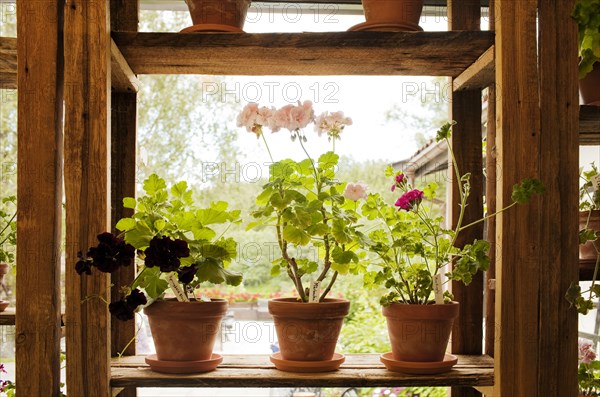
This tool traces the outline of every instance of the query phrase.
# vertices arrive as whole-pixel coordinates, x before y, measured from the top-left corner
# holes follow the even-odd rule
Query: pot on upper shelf
[[[582,100],[584,105],[593,105],[600,106],[600,62],[596,62],[592,71],[587,74],[584,78],[579,80],[579,87]]]
[[[423,0],[362,0],[366,21],[365,28],[356,30],[386,30],[409,31],[421,31],[419,24],[423,6]],[[392,29],[393,25],[398,28]]]
[[[300,302],[294,298],[279,298],[269,300],[268,305],[269,312],[273,317],[280,348],[281,357],[285,360],[294,361],[323,361],[332,360],[344,318],[349,312],[350,302],[342,299],[326,299],[322,302],[316,303],[308,303]]]
[[[243,32],[242,30],[251,1],[249,0],[186,0],[186,1],[194,26],[185,29],[181,32],[197,32],[201,31],[214,32]]]
[[[600,246],[600,237],[594,241],[588,241],[587,243],[579,245],[579,261],[584,264],[587,263],[594,265],[596,262],[598,255],[594,243],[598,246]],[[589,215],[589,221],[588,228],[596,231],[600,231],[600,210],[593,210],[590,215],[590,211],[579,211],[579,229],[581,230],[585,228],[588,217]]]
[[[217,362],[213,354],[213,349],[222,319],[227,312],[228,304],[225,299],[214,299],[208,302],[179,302],[175,300],[156,301],[144,309],[144,313],[147,315],[156,351],[156,360],[150,364],[153,370],[160,372],[175,373],[185,373],[204,372],[214,369],[221,361]]]
[[[445,304],[428,304],[424,305],[416,304],[393,303],[383,307],[383,313],[387,321],[389,337],[392,347],[392,353],[394,360],[405,362],[440,362],[444,359],[454,320],[459,315],[459,302],[453,302]]]

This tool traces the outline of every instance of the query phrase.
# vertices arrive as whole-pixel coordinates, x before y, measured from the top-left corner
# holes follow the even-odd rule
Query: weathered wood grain
[[[14,308],[10,307],[1,312],[0,313],[0,325],[15,325],[16,313]]]
[[[60,309],[61,223],[62,219],[63,103],[62,83],[63,61],[59,27],[55,21],[62,19],[62,10],[54,0],[41,0],[34,2],[18,1],[17,44],[20,55],[16,67],[18,78],[18,141],[17,232],[19,239],[17,250],[18,271],[17,275],[16,306],[20,308],[16,314],[16,382],[19,386],[19,396],[60,396]]]
[[[301,33],[236,34],[123,33],[113,33],[113,37],[133,71],[138,74],[295,75],[412,75],[457,76],[479,58],[493,43],[493,33],[487,32],[464,31],[460,32],[405,32],[399,33],[369,32]]]
[[[137,92],[139,88],[140,83],[136,76],[131,69],[115,43],[111,40],[111,86],[114,92]]]
[[[578,34],[577,25],[569,15],[575,6],[576,0],[540,0],[538,13],[539,29],[539,54],[538,67],[540,79],[541,133],[539,137],[539,161],[540,176],[546,187],[546,193],[541,197],[540,214],[538,243],[540,256],[534,268],[539,277],[539,320],[537,396],[577,396],[577,377],[563,375],[577,372],[578,364],[577,350],[578,328],[578,315],[564,298],[565,293],[571,284],[578,281],[578,211],[579,167],[578,144],[579,99],[577,74],[578,66]]]
[[[494,47],[492,46],[475,62],[462,73],[453,80],[453,90],[456,92],[466,90],[480,90],[489,86],[494,82],[495,76],[495,69]]]
[[[496,387],[495,396],[538,396],[538,377],[540,368],[538,339],[543,329],[538,318],[540,305],[540,273],[545,271],[539,267],[541,252],[540,242],[544,247],[556,240],[550,235],[545,243],[540,241],[541,234],[540,224],[544,221],[541,216],[540,199],[536,198],[532,203],[514,208],[501,214],[497,218],[496,329]],[[537,64],[537,0],[496,0],[496,46],[497,126],[497,205],[499,209],[511,203],[512,186],[525,178],[535,178],[540,176],[540,117]],[[562,295],[555,300],[563,299]]]
[[[17,89],[17,38],[0,37],[0,88],[7,89]]]
[[[488,386],[493,385],[493,362],[488,356],[459,356],[459,361],[452,371],[445,374],[433,375],[407,375],[387,371],[379,361],[379,355],[349,355],[340,370],[331,373],[311,374],[288,373],[276,370],[266,355],[225,355],[223,363],[217,370],[206,374],[182,375],[170,375],[153,372],[143,362],[142,356],[113,359],[111,386],[116,387],[134,386],[141,387],[289,387],[293,386],[332,387],[361,387],[423,385],[459,385],[468,386],[477,385]]]
[[[451,93],[451,118],[457,122],[451,138],[451,145],[460,175],[470,173],[471,194],[468,199],[463,221],[468,224],[481,218],[483,214],[482,128],[481,122],[482,96],[479,86],[473,89]],[[461,309],[453,327],[451,349],[453,353],[481,355],[483,334],[483,307],[482,303],[483,275],[477,274],[468,287],[461,282],[451,281],[451,290],[456,301],[460,302]],[[467,30],[474,31],[480,29],[481,9],[479,0],[448,0],[449,30]],[[458,181],[451,160],[449,160],[448,176],[451,182],[448,216],[452,228],[458,223],[461,204]],[[462,231],[455,242],[458,248],[483,238],[483,223]],[[451,387],[451,397],[471,397],[482,396],[479,392],[472,388]],[[457,79],[452,79],[453,86],[457,85]],[[477,61],[466,70],[478,64]],[[457,78],[464,77],[465,71]]]
[[[110,395],[109,379],[110,375],[110,326],[108,308],[105,302],[109,300],[109,276],[95,272],[90,276],[78,276],[74,270],[78,252],[86,252],[89,247],[97,244],[96,235],[109,229],[110,204],[110,154],[109,150],[110,124],[109,114],[110,104],[110,39],[108,23],[108,1],[67,0],[65,4],[65,25],[64,30],[65,52],[65,102],[66,106],[65,139],[66,245],[66,273],[65,280],[66,310],[67,382],[68,395],[92,397]]]
[[[587,105],[580,105],[579,128],[580,133],[579,138],[579,145],[600,145],[600,107]]]

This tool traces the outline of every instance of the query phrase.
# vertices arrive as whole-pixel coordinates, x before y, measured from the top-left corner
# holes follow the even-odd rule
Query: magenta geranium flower
[[[395,182],[391,187],[391,191],[394,192],[397,187],[401,187],[403,183],[404,183],[406,179],[404,174],[402,173],[400,173],[395,176]]]
[[[404,194],[396,201],[395,206],[399,207],[404,210],[409,211],[416,205],[418,205],[422,200],[424,196],[424,192],[417,189],[409,191]]]

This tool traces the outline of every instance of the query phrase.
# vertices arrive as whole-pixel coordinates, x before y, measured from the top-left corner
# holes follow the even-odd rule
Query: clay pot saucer
[[[8,306],[9,306],[9,302],[8,301],[0,300],[0,312],[1,312],[5,311]]]
[[[216,369],[219,364],[223,361],[223,357],[219,354],[213,353],[209,360],[191,361],[173,361],[159,360],[155,354],[147,356],[145,359],[146,364],[148,364],[153,371],[164,373],[176,374],[197,373],[208,372]]]
[[[447,372],[457,363],[458,359],[456,356],[450,354],[446,354],[443,361],[435,362],[418,362],[398,361],[393,358],[392,352],[388,352],[380,356],[381,362],[385,365],[388,370],[395,372],[399,372],[407,374],[437,374]]]
[[[277,369],[286,372],[307,373],[328,372],[337,370],[345,360],[345,356],[335,352],[331,360],[319,361],[294,361],[282,359],[280,352],[271,355],[270,359]]]
[[[197,24],[184,29],[179,33],[244,33],[243,29],[233,26],[229,25],[217,24]]]
[[[355,25],[348,29],[348,31],[378,31],[391,32],[414,31],[424,31],[419,25],[408,23],[377,22],[364,22],[359,24]]]

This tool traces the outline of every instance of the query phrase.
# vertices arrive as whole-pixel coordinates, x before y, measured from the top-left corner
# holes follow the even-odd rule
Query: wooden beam
[[[17,39],[8,37],[0,37],[0,88],[5,89],[17,89]]]
[[[14,308],[10,307],[1,312],[0,313],[0,325],[15,325],[16,317],[16,313]]]
[[[132,215],[133,210],[123,208],[123,197],[135,197],[136,183],[135,184],[136,162],[137,128],[137,89],[139,82],[120,53],[115,43],[111,41],[111,52],[114,60],[114,55],[117,51],[128,71],[129,77],[126,81],[132,81],[136,91],[115,92],[114,80],[116,75],[114,61],[112,64],[113,93],[111,99],[112,104],[111,113],[111,227],[114,232],[116,223],[121,218]],[[139,6],[138,1],[126,0],[110,0],[111,30],[120,30],[137,31],[139,20]],[[112,319],[111,324],[111,356],[122,354],[126,356],[135,355],[136,350],[135,337],[135,322],[131,321],[125,322]],[[122,268],[111,275],[111,283],[118,287],[111,290],[111,301],[120,299],[119,286],[131,284],[136,274],[135,267],[130,266]],[[121,397],[133,397],[137,395],[135,388],[125,388],[114,395]]]
[[[495,396],[539,396],[537,388],[539,368],[546,364],[539,362],[538,340],[542,329],[538,319],[540,304],[540,276],[545,271],[539,264],[542,248],[555,243],[556,239],[550,235],[546,242],[541,242],[542,210],[538,198],[528,205],[518,206],[497,216],[496,324],[496,336],[495,357],[496,369]],[[496,37],[497,135],[497,207],[502,208],[511,203],[512,186],[526,178],[536,178],[540,176],[540,118],[537,64],[537,0],[496,0]],[[556,296],[556,300],[563,299],[564,293]],[[560,170],[547,170],[553,175]]]
[[[267,355],[225,355],[223,362],[216,371],[201,374],[173,375],[152,372],[144,362],[144,355],[112,360],[112,387],[232,387],[237,388],[260,387],[388,387],[415,386],[442,386],[455,385],[470,386],[474,385],[489,386],[493,385],[493,361],[487,356],[459,356],[457,365],[450,372],[436,375],[408,375],[385,370],[379,359],[379,354],[349,354],[339,370],[334,372],[305,374],[279,371],[271,364]]]
[[[124,33],[113,33],[113,37],[135,74],[195,74],[238,75],[410,75],[457,76],[479,58],[493,43],[493,33],[464,31],[460,32],[412,32],[392,33],[370,32],[298,33],[242,34]]]
[[[538,315],[539,319],[538,359],[537,396],[577,396],[577,377],[563,375],[577,372],[578,364],[577,350],[578,328],[578,314],[563,297],[571,284],[578,281],[578,209],[579,169],[578,140],[579,100],[577,75],[578,65],[578,27],[570,16],[576,0],[540,0],[538,13],[539,33],[539,58],[541,122],[540,148],[538,161],[542,179],[546,187],[546,193],[541,197],[539,231],[539,259],[533,265],[540,278]]]
[[[114,92],[137,92],[139,88],[140,83],[137,77],[133,72],[117,46],[112,39],[111,41],[111,86]]]
[[[579,145],[600,145],[600,106],[580,105],[579,128],[580,133],[579,138]]]
[[[16,315],[16,382],[19,386],[19,394],[26,396],[60,396],[60,306],[61,226],[62,222],[63,100],[62,84],[63,64],[61,35],[62,9],[55,0],[41,0],[33,2],[20,1],[16,4],[19,17],[17,23],[19,58],[15,69],[19,78],[18,105],[18,141],[17,232],[19,239],[17,250],[17,289],[16,304],[19,309]]]
[[[483,217],[483,209],[482,128],[481,122],[482,94],[480,89],[453,92],[451,98],[451,118],[457,122],[451,138],[451,145],[460,175],[469,173],[471,190],[463,220],[464,224],[468,224]],[[461,308],[459,316],[454,322],[451,352],[463,354],[481,354],[483,334],[483,274],[476,274],[468,287],[461,282],[451,282],[451,290],[456,301],[460,302]],[[449,30],[479,30],[481,15],[480,0],[448,0]],[[450,196],[447,214],[453,228],[459,220],[459,211],[461,204],[458,181],[455,175],[455,170],[450,160],[448,175],[452,187],[448,189]],[[456,242],[458,248],[483,238],[483,223],[460,232]],[[450,395],[454,397],[471,397],[482,396],[479,392],[472,388],[453,387]],[[456,86],[456,79],[451,82]]]
[[[109,379],[110,375],[110,328],[108,308],[105,302],[109,300],[109,276],[96,272],[91,276],[78,276],[73,267],[77,259],[77,252],[86,252],[89,247],[97,243],[96,237],[99,233],[109,230],[110,202],[109,180],[110,176],[109,128],[110,90],[110,43],[107,1],[68,0],[65,4],[65,102],[66,106],[65,137],[65,171],[66,215],[66,254],[67,268],[65,280],[67,343],[67,387],[69,395],[94,397],[110,395]]]
[[[494,50],[494,46],[492,46],[475,62],[462,73],[453,80],[453,90],[456,92],[466,90],[481,90],[493,84],[495,77]]]

